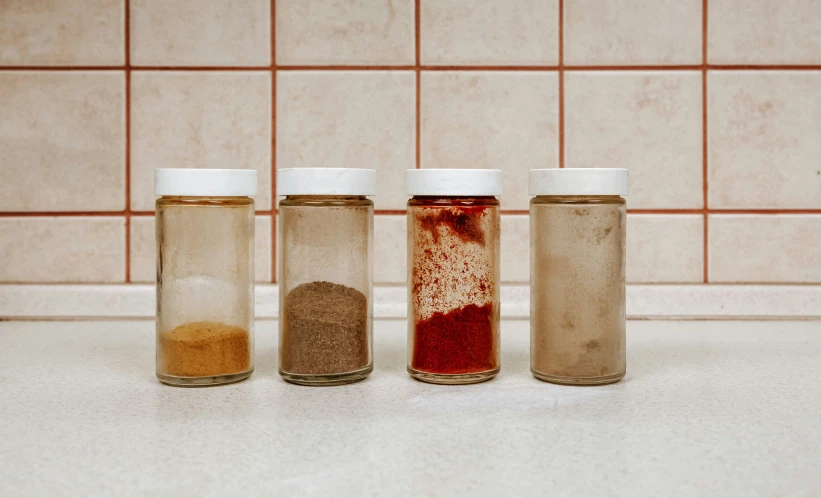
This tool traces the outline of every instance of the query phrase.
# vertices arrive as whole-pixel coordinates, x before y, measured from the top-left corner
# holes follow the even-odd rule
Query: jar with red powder
[[[487,381],[500,371],[499,318],[500,207],[497,196],[501,194],[501,170],[475,169],[419,169],[406,171],[406,193],[412,196],[408,203],[408,268],[409,302],[408,371],[414,379],[439,384],[466,384]]]

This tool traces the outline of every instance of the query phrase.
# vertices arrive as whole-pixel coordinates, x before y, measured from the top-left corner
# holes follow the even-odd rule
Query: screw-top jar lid
[[[345,195],[368,196],[375,195],[376,187],[376,171],[372,169],[344,168],[285,168],[277,170],[277,195],[283,196],[288,195]]]
[[[529,192],[531,196],[548,195],[607,195],[628,196],[628,170],[621,168],[565,168],[561,169],[534,169],[529,172]]]
[[[257,170],[249,169],[207,169],[185,168],[161,168],[155,170],[155,196],[226,196],[230,197],[239,196],[254,196],[257,192]]]
[[[412,196],[430,196],[434,195],[449,196],[497,196],[502,194],[502,170],[496,169],[412,169],[406,171],[406,194]]]

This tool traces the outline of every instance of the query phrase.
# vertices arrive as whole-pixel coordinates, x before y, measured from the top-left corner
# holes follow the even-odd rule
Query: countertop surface
[[[563,387],[537,381],[529,374],[528,321],[503,322],[502,373],[492,382],[469,386],[436,386],[410,380],[405,371],[405,322],[380,320],[375,327],[375,371],[367,381],[348,386],[316,388],[288,385],[278,377],[276,367],[276,321],[260,321],[256,328],[256,372],[249,381],[222,387],[185,389],[164,386],[155,381],[153,321],[41,322],[0,322],[0,493],[3,497],[68,495],[165,496],[255,495],[286,496],[821,496],[821,322],[630,322],[628,328],[628,374],[621,383],[602,387]]]

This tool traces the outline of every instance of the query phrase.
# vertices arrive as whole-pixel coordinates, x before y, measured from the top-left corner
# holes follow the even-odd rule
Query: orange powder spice
[[[249,332],[241,328],[217,322],[191,322],[179,326],[165,333],[160,334],[161,353],[166,374],[183,377],[201,377],[225,375],[244,372],[250,368],[250,355]]]

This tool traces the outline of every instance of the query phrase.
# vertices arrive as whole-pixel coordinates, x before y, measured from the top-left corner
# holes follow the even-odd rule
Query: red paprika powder
[[[499,202],[495,197],[498,193],[492,181],[485,181],[486,190],[478,189],[474,195],[426,195],[408,190],[414,196],[408,203],[409,267],[409,339],[408,370],[413,377],[425,381],[449,384],[478,382],[492,378],[499,370],[498,324],[499,320]],[[467,177],[495,175],[492,170],[447,170],[449,175],[458,172],[467,171]],[[415,170],[429,175],[431,170]],[[456,190],[457,184],[447,186]]]
[[[466,374],[493,370],[496,366],[494,346],[495,341],[492,323],[493,316],[491,303],[481,307],[471,304],[447,313],[435,312],[432,317],[416,324],[413,354],[411,365],[414,370],[444,374]]]

